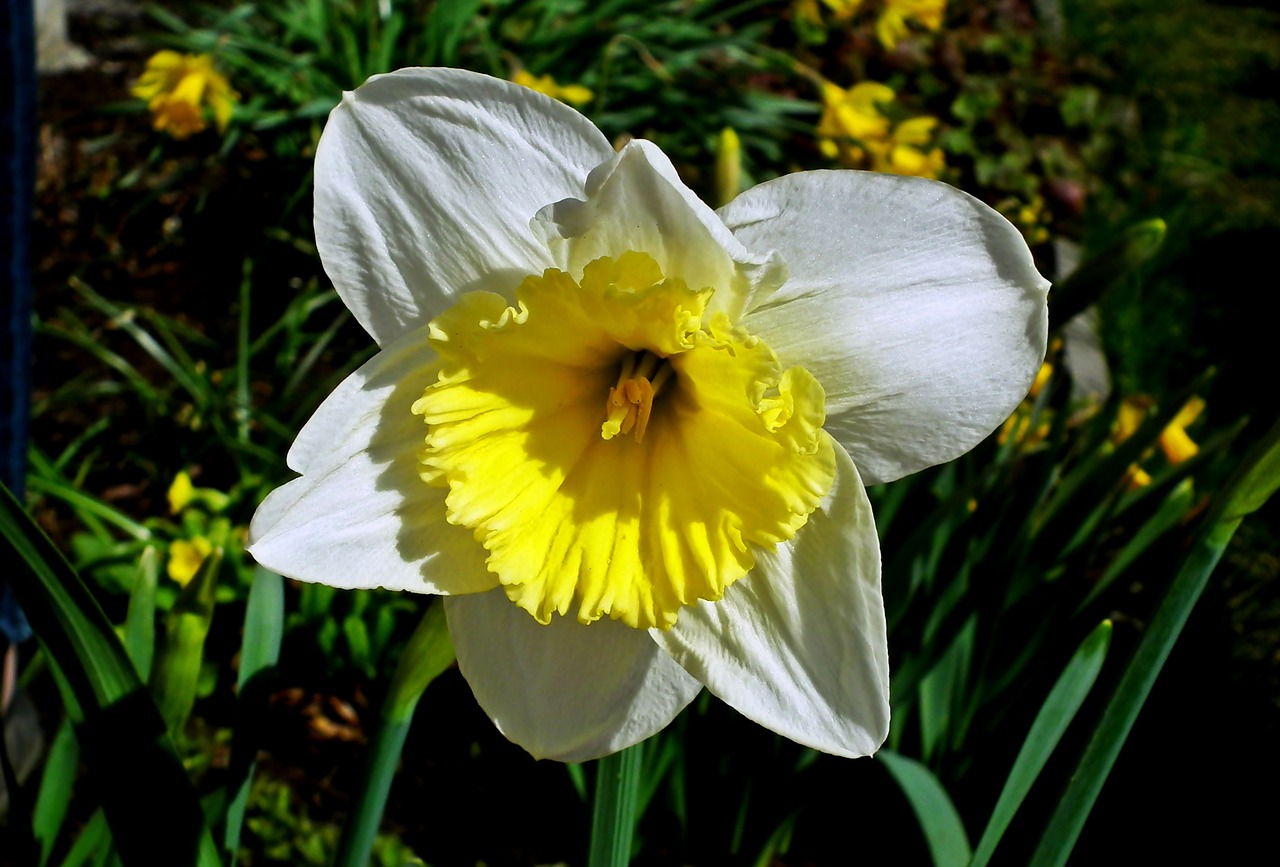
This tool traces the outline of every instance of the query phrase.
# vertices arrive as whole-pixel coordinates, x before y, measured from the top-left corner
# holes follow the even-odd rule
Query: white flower
[[[748,717],[800,743],[847,757],[873,753],[889,730],[888,667],[877,536],[863,484],[887,481],[960,455],[998,426],[1025,395],[1045,352],[1047,288],[1018,232],[992,209],[947,185],[921,179],[842,171],[795,174],[758,186],[715,213],[690,193],[656,145],[635,140],[616,153],[594,125],[565,105],[507,82],[460,70],[410,69],[371,79],[333,111],[316,156],[315,224],[321,259],[339,294],[382,351],[338,387],[299,434],[287,461],[301,476],[268,496],[253,520],[251,552],[261,563],[290,577],[350,588],[378,587],[442,595],[460,666],[479,702],[506,736],[537,756],[579,761],[622,749],[662,729],[704,686]]]

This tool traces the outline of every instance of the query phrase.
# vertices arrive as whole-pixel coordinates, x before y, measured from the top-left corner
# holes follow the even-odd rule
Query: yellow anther
[[[606,419],[601,430],[602,438],[608,440],[620,434],[635,433],[635,442],[642,442],[651,416],[654,397],[670,377],[672,373],[671,367],[662,358],[646,352],[639,356],[631,355],[624,360],[617,385],[610,388],[606,406]]]

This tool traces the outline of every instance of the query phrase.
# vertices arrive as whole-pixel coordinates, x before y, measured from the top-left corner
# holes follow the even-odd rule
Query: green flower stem
[[[382,817],[393,779],[418,701],[432,680],[452,665],[455,658],[446,623],[442,604],[436,603],[430,606],[404,651],[393,675],[382,710],[381,719],[369,746],[362,782],[340,840],[335,867],[363,867],[367,864]]]
[[[643,743],[598,760],[589,861],[590,867],[619,867],[629,864],[635,827],[643,757]]]

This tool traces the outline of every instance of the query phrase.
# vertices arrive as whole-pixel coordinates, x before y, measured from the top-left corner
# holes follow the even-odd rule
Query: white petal
[[[725,222],[749,248],[778,250],[791,266],[788,283],[745,315],[744,325],[767,341],[785,364],[807,367],[827,390],[828,430],[848,449],[867,484],[891,480],[963,454],[996,428],[1025,396],[1044,355],[1047,331],[1047,282],[1036,271],[1027,245],[1009,222],[978,200],[937,181],[859,172],[823,171],[787,176],[749,190],[720,211]]]
[[[889,724],[887,637],[880,578],[880,554],[871,508],[850,456],[837,446],[837,477],[831,494],[792,541],[758,554],[757,566],[749,575],[731,586],[719,602],[700,602],[681,611],[676,625],[665,633],[652,629],[653,638],[709,690],[752,720],[799,743],[836,755],[855,757],[874,753],[887,736]]]
[[[527,88],[476,73],[447,69],[407,69],[372,78],[345,98],[331,114],[317,151],[315,170],[315,229],[322,262],[340,295],[362,326],[382,345],[440,312],[457,293],[478,288],[507,293],[523,278],[553,264],[543,244],[534,239],[528,223],[541,207],[569,196],[581,197],[588,171],[614,154],[601,132],[571,108]]]
[[[702,686],[656,646],[646,633],[606,619],[585,626],[570,618],[556,617],[544,627],[497,590],[488,593],[447,599],[445,608],[460,667],[479,703],[502,733],[536,757],[578,762],[612,753],[641,741],[665,727],[698,693]]]
[[[693,289],[712,287],[717,290],[711,301],[712,309],[723,309],[734,319],[742,312],[750,295],[773,290],[785,279],[785,266],[775,255],[754,255],[731,234],[714,212],[683,184],[668,158],[656,145],[644,140],[632,140],[615,157],[593,169],[586,183],[586,200],[566,199],[543,210],[534,223],[540,224],[560,267],[578,279],[585,265],[602,256],[614,257],[627,250],[647,253],[655,259],[666,277],[680,277]]]
[[[468,531],[445,522],[444,489],[429,486],[419,478],[417,456],[424,447],[426,425],[409,408],[437,374],[425,327],[401,337],[352,374],[326,399],[299,434],[288,456],[289,467],[304,474],[270,494],[257,510],[251,525],[249,550],[261,564],[287,577],[345,588],[382,587],[426,593],[473,593],[493,588],[498,580],[484,567],[484,550]]]

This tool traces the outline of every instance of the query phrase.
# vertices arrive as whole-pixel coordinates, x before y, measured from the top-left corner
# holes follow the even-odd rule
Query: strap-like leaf
[[[97,601],[54,546],[25,514],[6,487],[0,493],[0,561],[16,566],[10,577],[42,647],[61,673],[67,692],[65,703],[80,716],[77,727],[83,758],[102,801],[119,856],[126,867],[153,863],[158,851],[170,865],[214,865],[220,863],[194,790],[166,732],[162,719]]]

